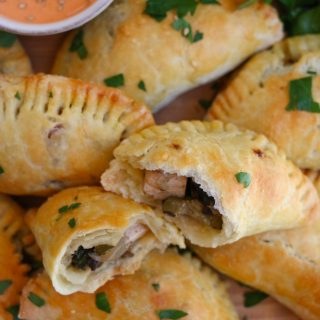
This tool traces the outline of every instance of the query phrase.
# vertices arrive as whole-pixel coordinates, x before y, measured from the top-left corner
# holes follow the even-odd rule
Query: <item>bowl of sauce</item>
[[[45,35],[63,32],[80,26],[95,17],[109,5],[110,5],[113,0],[0,0],[0,29],[20,34],[35,35]]]

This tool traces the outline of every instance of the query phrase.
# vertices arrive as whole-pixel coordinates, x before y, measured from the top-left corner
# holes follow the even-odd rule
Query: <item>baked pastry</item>
[[[243,131],[230,124],[219,122],[184,121],[179,123],[170,123],[145,129],[122,142],[114,151],[115,158],[102,176],[101,181],[105,189],[142,203],[147,203],[160,209],[168,220],[174,223],[192,243],[206,247],[214,247],[235,241],[243,237],[269,230],[287,229],[299,226],[311,220],[318,214],[319,201],[315,188],[299,169],[293,165],[278,148],[265,137],[250,131]]]
[[[207,263],[221,272],[246,284],[259,289],[271,295],[296,313],[302,320],[319,320],[320,314],[320,220],[317,223],[303,228],[299,228],[286,231],[270,232],[242,239],[237,242],[214,249],[207,249],[193,246],[193,250]]]
[[[233,0],[220,0],[221,5],[215,4],[205,4],[198,2],[193,15],[189,14],[182,18],[178,19],[175,10],[170,10],[161,17],[157,16],[164,7],[158,6],[159,12],[150,12],[146,0],[116,0],[110,7],[94,20],[82,28],[71,33],[66,39],[56,59],[52,73],[103,83],[120,86],[130,96],[145,103],[153,110],[159,109],[179,94],[201,84],[214,80],[233,69],[253,53],[267,47],[283,38],[282,25],[275,9],[268,5],[261,3],[254,4],[240,10],[236,8],[240,1]],[[184,33],[176,30],[182,28]]]
[[[23,287],[28,280],[26,274],[28,271],[28,267],[21,262],[22,259],[11,239],[1,230],[0,231],[0,275],[0,316],[3,314],[7,314],[5,310],[19,303],[20,293]]]
[[[155,214],[151,208],[120,197],[111,193],[104,192],[102,188],[96,187],[79,187],[64,190],[50,198],[45,204],[41,206],[31,219],[31,227],[43,254],[43,264],[53,283],[54,288],[61,294],[70,294],[77,291],[88,292],[93,292],[107,281],[112,279],[116,275],[121,275],[135,272],[139,267],[141,262],[148,252],[155,248],[163,249],[171,243],[184,246],[183,237],[178,233],[177,229]]]
[[[119,277],[107,283],[93,294],[76,293],[67,297],[59,295],[52,287],[48,277],[44,274],[40,274],[29,282],[24,289],[21,301],[21,318],[28,320],[62,320],[66,319],[71,320],[85,319],[98,320],[117,320],[121,319],[142,320],[176,319],[195,320],[232,320],[239,319],[228,297],[223,283],[219,281],[218,276],[208,268],[203,266],[200,261],[189,256],[180,256],[171,249],[162,254],[154,251],[144,260],[140,269],[133,275]],[[31,293],[41,298],[45,303],[42,307],[38,307],[28,299]],[[167,317],[160,317],[159,312],[165,315],[167,309]],[[106,302],[103,306],[102,301]]]
[[[146,107],[133,101],[125,96],[118,90],[84,83],[79,80],[68,79],[63,77],[44,75],[21,77],[0,76],[0,192],[17,195],[26,194],[32,194],[45,195],[69,186],[85,184],[97,184],[101,174],[112,157],[112,152],[122,139],[131,134],[153,124],[152,116]]]
[[[219,119],[227,122],[231,122],[241,127],[256,131],[264,134],[286,152],[287,156],[301,168],[320,169],[320,141],[319,128],[320,118],[319,111],[311,110],[313,103],[309,101],[308,84],[311,83],[310,90],[311,97],[316,103],[320,102],[319,84],[320,77],[315,74],[320,73],[320,35],[306,35],[287,39],[276,45],[270,50],[256,55],[236,73],[224,90],[217,96],[208,114],[208,119]],[[303,93],[299,95],[300,104],[305,103],[300,110],[287,110],[289,105],[294,98],[294,94],[298,94],[299,88],[294,87],[291,95],[290,89],[296,79],[302,79],[306,85]],[[300,111],[308,109],[313,112]]]
[[[0,30],[0,73],[6,74],[10,74],[18,76],[23,76],[28,75],[32,73],[32,69],[31,64],[29,58],[17,38],[17,36]]]

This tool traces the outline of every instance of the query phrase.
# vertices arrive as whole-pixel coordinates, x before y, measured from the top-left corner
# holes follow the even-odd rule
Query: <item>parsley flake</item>
[[[140,82],[139,80],[138,87],[139,89],[146,92],[147,91],[146,88],[145,83],[142,79]]]
[[[220,4],[218,0],[200,0],[200,3],[205,4]]]
[[[19,91],[17,91],[14,97],[18,100],[21,100],[21,96]]]
[[[105,85],[111,87],[115,87],[115,88],[119,87],[124,86],[125,82],[124,75],[122,74],[119,74],[112,76],[103,80]]]
[[[258,0],[248,0],[242,3],[238,6],[238,9],[243,9],[252,5],[256,3],[257,3]],[[271,4],[272,2],[272,0],[264,0],[263,2],[266,4]]]
[[[250,307],[254,306],[267,298],[269,296],[265,293],[260,291],[251,291],[249,292],[245,292],[244,297],[244,306],[246,307]]]
[[[172,309],[166,309],[168,310],[163,310],[157,311],[157,316],[158,314],[159,319],[179,319],[184,317],[188,315],[189,314],[185,312],[180,310]]]
[[[79,58],[82,60],[88,57],[88,52],[85,46],[83,39],[84,35],[84,32],[81,28],[76,34],[73,39],[69,48],[70,53],[71,52],[75,52],[77,53]]]
[[[8,48],[12,47],[15,42],[17,38],[16,35],[9,33],[5,31],[0,30],[0,47],[4,48]]]
[[[20,305],[18,304],[16,305],[14,305],[7,308],[6,311],[12,315],[13,319],[14,320],[19,320],[19,317],[18,317],[20,309]]]
[[[111,307],[107,297],[105,293],[103,292],[101,292],[96,294],[96,305],[98,309],[103,311],[107,313],[111,313]]]
[[[294,111],[292,110],[305,111],[315,113],[320,113],[320,104],[313,100],[312,93],[312,83],[313,77],[306,77],[304,78],[297,79],[290,81],[289,88],[289,94],[290,100],[288,105],[286,108],[287,111]]]
[[[64,206],[59,208],[58,212],[61,214],[63,214],[69,211],[71,211],[78,208],[79,206],[80,208],[81,203],[77,202],[78,203],[73,203],[70,205],[69,206],[67,205]]]
[[[238,183],[242,184],[245,187],[243,188],[247,188],[250,184],[251,182],[251,178],[249,173],[245,172],[237,172],[239,173],[235,174],[236,179]]]
[[[160,289],[160,284],[158,283],[152,283],[152,286],[154,290],[158,292]]]
[[[68,222],[68,224],[71,229],[75,228],[76,224],[76,222],[75,218],[71,218]]]
[[[4,173],[5,172],[2,166],[0,166],[0,175]]]
[[[188,39],[190,43],[194,43],[201,40],[203,37],[203,33],[196,31],[195,35],[193,35],[192,28],[189,22],[188,22],[183,18],[177,18],[171,25],[173,29],[177,30],[175,31],[180,31],[182,36]]]
[[[45,300],[40,297],[34,293],[32,292],[30,292],[28,296],[29,301],[30,301],[35,305],[38,307],[43,307],[45,304]]]
[[[12,280],[8,279],[4,279],[6,280],[1,280],[0,283],[0,295],[4,294],[6,291],[12,284],[13,283]]]

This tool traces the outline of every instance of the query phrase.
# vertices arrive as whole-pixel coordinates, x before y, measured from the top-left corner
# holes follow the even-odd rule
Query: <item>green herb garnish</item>
[[[154,290],[158,292],[160,289],[160,284],[158,283],[152,283],[152,286]]]
[[[313,34],[320,33],[320,6],[318,6],[314,8],[309,10],[304,10],[293,20],[292,25],[292,30],[291,28],[292,35],[296,35]]]
[[[249,291],[251,292],[246,292],[244,295],[244,306],[246,307],[250,307],[254,306],[267,298],[269,296],[265,293],[260,291]]]
[[[69,51],[72,52],[76,52],[81,60],[85,59],[88,55],[88,52],[85,46],[83,38],[84,36],[84,32],[81,28],[76,34],[73,39],[70,46]]]
[[[292,110],[305,111],[315,113],[320,113],[320,104],[313,100],[312,93],[312,83],[313,77],[306,77],[304,78],[298,79],[290,81],[289,88],[289,94],[290,100],[288,105],[286,108],[287,111],[294,111]]]
[[[6,291],[12,284],[13,283],[12,280],[8,279],[4,279],[6,280],[1,280],[0,283],[0,295],[4,294]]]
[[[257,3],[258,0],[248,0],[242,3],[238,6],[238,9],[243,9],[252,5],[256,3]],[[272,0],[264,0],[263,2],[266,4],[271,4],[272,2]]]
[[[32,292],[30,292],[28,296],[29,301],[30,301],[35,305],[38,307],[41,307],[45,305],[45,300],[40,297]]]
[[[68,222],[69,227],[73,229],[76,225],[76,221],[75,218],[71,218]]]
[[[53,94],[51,90],[49,93],[49,98],[52,98],[53,96]]]
[[[4,48],[8,48],[12,47],[15,42],[17,38],[16,35],[9,33],[5,31],[0,30],[0,47]]]
[[[67,213],[65,212],[71,211],[78,208],[79,206],[80,208],[81,203],[77,202],[78,203],[72,203],[72,204],[68,206],[69,205],[62,206],[64,207],[59,208],[58,212],[62,214]]]
[[[21,100],[21,96],[19,91],[17,91],[14,97],[18,100]]]
[[[0,166],[0,175],[4,173],[5,172],[2,166]]]
[[[139,80],[138,87],[139,89],[143,91],[147,91],[146,88],[145,83],[142,79],[140,82]]]
[[[190,43],[194,43],[203,39],[203,33],[202,33],[198,31],[193,35],[192,28],[190,24],[183,18],[177,18],[171,25],[175,30],[180,31],[182,36],[188,39]]]
[[[14,305],[7,308],[6,311],[12,315],[13,319],[14,320],[19,320],[19,317],[18,317],[20,309],[20,305],[18,304],[16,305]]]
[[[251,178],[249,173],[245,172],[237,172],[239,173],[235,174],[236,179],[238,183],[242,184],[245,187],[243,188],[247,188],[250,184],[251,182]]]
[[[158,314],[159,319],[179,319],[184,317],[188,315],[189,314],[185,312],[180,310],[170,309],[166,309],[168,310],[163,310],[157,311],[157,316]]]
[[[125,82],[124,75],[122,74],[118,74],[104,79],[104,83],[106,86],[113,87],[117,88],[118,87],[124,86]]]
[[[96,294],[96,305],[98,309],[103,311],[107,313],[111,313],[111,307],[107,297],[105,293],[103,292],[101,292]]]

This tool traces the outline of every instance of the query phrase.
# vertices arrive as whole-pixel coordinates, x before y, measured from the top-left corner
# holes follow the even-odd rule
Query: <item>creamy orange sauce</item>
[[[2,16],[21,22],[28,23],[47,23],[59,21],[68,18],[77,14],[93,4],[97,0],[0,0],[0,20]]]

